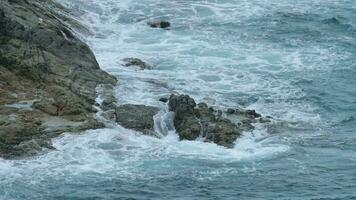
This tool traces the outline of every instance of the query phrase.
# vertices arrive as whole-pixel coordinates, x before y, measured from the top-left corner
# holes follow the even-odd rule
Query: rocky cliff
[[[116,78],[101,70],[93,54],[87,45],[74,34],[71,27],[80,27],[79,23],[69,17],[69,13],[59,5],[50,0],[0,0],[0,157],[11,157],[32,154],[38,150],[51,147],[49,139],[61,133],[68,131],[78,131],[103,126],[93,118],[96,111],[92,106],[95,102],[97,86],[101,84],[116,84]]]

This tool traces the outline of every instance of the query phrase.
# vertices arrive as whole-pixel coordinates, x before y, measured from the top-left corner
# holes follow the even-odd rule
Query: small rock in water
[[[163,29],[167,28],[171,26],[171,23],[168,21],[163,20],[161,21],[153,21],[147,22],[148,25],[153,28],[163,28]]]
[[[230,114],[234,114],[235,112],[235,110],[230,108],[228,110],[227,108],[227,113]]]
[[[127,67],[136,66],[143,70],[146,69],[152,69],[152,66],[151,66],[145,62],[140,59],[136,58],[124,58],[123,61],[125,62],[124,65],[125,66]]]
[[[259,122],[262,123],[270,123],[271,121],[271,119],[267,117],[265,118],[261,117],[260,119],[259,117]]]
[[[165,103],[167,103],[169,99],[167,97],[163,97],[158,100]]]
[[[254,110],[246,110],[246,114],[251,116],[255,118],[257,118],[261,117],[261,114],[258,113]]]

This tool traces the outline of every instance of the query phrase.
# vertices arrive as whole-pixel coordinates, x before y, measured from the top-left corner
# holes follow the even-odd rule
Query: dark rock
[[[122,60],[126,63],[124,63],[124,66],[129,67],[135,66],[140,68],[141,70],[148,69],[152,69],[152,66],[151,66],[143,61],[137,58],[126,58]]]
[[[226,146],[224,147],[232,148],[236,139],[241,135],[241,130],[238,126],[227,119],[222,117],[222,111],[216,111],[212,108],[209,108],[206,103],[201,103],[196,106],[195,100],[186,95],[171,95],[169,103],[169,109],[175,113],[174,124],[177,132],[181,140],[194,140],[201,136],[204,137],[206,142],[213,142],[219,145]]]
[[[194,140],[200,136],[201,130],[200,122],[197,116],[196,117],[195,109],[194,109],[196,105],[195,101],[187,95],[181,95],[179,96],[175,95],[171,95],[170,99],[169,100],[169,110],[174,112],[175,113],[174,124],[177,131],[181,140]]]
[[[158,100],[164,103],[166,103],[170,100],[166,97],[163,97]]]
[[[255,118],[258,118],[262,116],[254,110],[246,110],[245,112],[246,114]]]
[[[153,21],[147,22],[148,25],[153,28],[163,28],[163,29],[167,28],[171,26],[171,23],[168,21],[163,20],[161,21]]]
[[[227,108],[227,113],[230,114],[234,114],[235,112],[235,110],[230,108],[228,110]]]
[[[267,118],[262,118],[261,115],[254,110],[228,109],[226,113],[229,114],[224,116],[222,110],[216,110],[205,103],[200,103],[196,105],[195,100],[187,95],[171,95],[168,105],[169,105],[169,110],[175,113],[174,124],[178,135],[181,140],[194,140],[200,137],[205,138],[205,142],[212,142],[230,148],[234,147],[234,143],[240,136],[243,131],[249,132],[254,130],[254,126],[252,124],[257,122],[264,123],[271,121]]]
[[[270,123],[271,122],[271,118],[265,117],[266,118],[262,117],[260,118],[259,119],[259,123]]]
[[[148,106],[142,105],[138,105],[126,104],[120,106],[116,108],[116,121],[121,125],[126,128],[131,129],[142,132],[146,134],[152,134],[154,130],[154,119],[153,117],[158,113],[159,109],[155,107]]]
[[[198,108],[203,109],[209,108],[207,107],[209,106],[205,103],[199,103],[198,106]]]

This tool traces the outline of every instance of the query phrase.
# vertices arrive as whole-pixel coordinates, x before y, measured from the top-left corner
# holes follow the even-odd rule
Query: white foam
[[[160,139],[149,136],[145,136],[118,126],[114,128],[93,130],[87,131],[81,135],[65,134],[53,141],[54,146],[57,150],[50,152],[38,157],[24,160],[0,161],[0,175],[7,178],[1,180],[1,183],[10,182],[15,179],[28,178],[32,176],[40,177],[53,176],[62,176],[66,174],[77,175],[91,173],[106,174],[114,173],[120,176],[135,176],[135,167],[139,166],[144,162],[148,160],[153,161],[158,161],[162,159],[170,159],[177,158],[206,160],[222,162],[235,162],[244,159],[248,159],[263,158],[283,152],[288,151],[288,146],[275,144],[276,140],[272,137],[268,137],[260,130],[256,131],[253,135],[249,134],[241,138],[234,149],[228,149],[212,143],[206,143],[198,141],[179,141],[177,135],[171,130],[166,137]],[[37,183],[41,180],[32,180]]]

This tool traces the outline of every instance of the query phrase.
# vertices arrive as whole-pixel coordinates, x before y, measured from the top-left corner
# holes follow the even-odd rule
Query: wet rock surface
[[[153,28],[161,28],[165,29],[170,27],[171,25],[172,24],[168,21],[164,20],[159,20],[161,21],[151,21],[147,22],[148,25]]]
[[[165,97],[161,97],[159,100],[160,102],[167,103],[169,100],[169,98]]]
[[[126,128],[131,129],[142,132],[142,133],[150,135],[153,135],[154,127],[154,117],[159,111],[159,109],[155,107],[143,105],[141,105],[126,104],[124,105],[118,106],[116,109],[116,121],[121,125]]]
[[[177,132],[181,140],[195,140],[201,136],[207,142],[212,142],[229,148],[233,148],[235,140],[240,137],[243,131],[250,131],[254,129],[253,123],[255,119],[259,117],[260,115],[254,111],[246,111],[240,110],[238,111],[231,109],[225,112],[207,106],[207,104],[203,103],[196,104],[193,98],[192,98],[187,95],[171,95],[168,105],[169,105],[169,110],[175,113],[174,124]]]
[[[125,58],[122,60],[124,63],[123,65],[126,67],[137,67],[141,69],[142,70],[148,69],[152,69],[152,66],[148,64],[140,59],[136,58]]]
[[[80,29],[81,25],[76,21],[69,18],[70,14],[62,7],[50,0],[43,1],[37,0],[26,1],[2,0],[0,4],[0,138],[0,156],[8,158],[16,156],[28,155],[43,148],[50,148],[50,138],[67,131],[80,131],[104,126],[93,117],[96,111],[93,107],[96,96],[96,89],[99,84],[116,84],[116,78],[101,70],[93,54],[87,45],[76,37],[71,27]],[[20,102],[31,102],[30,108],[18,106]],[[57,123],[59,119],[62,123]]]

